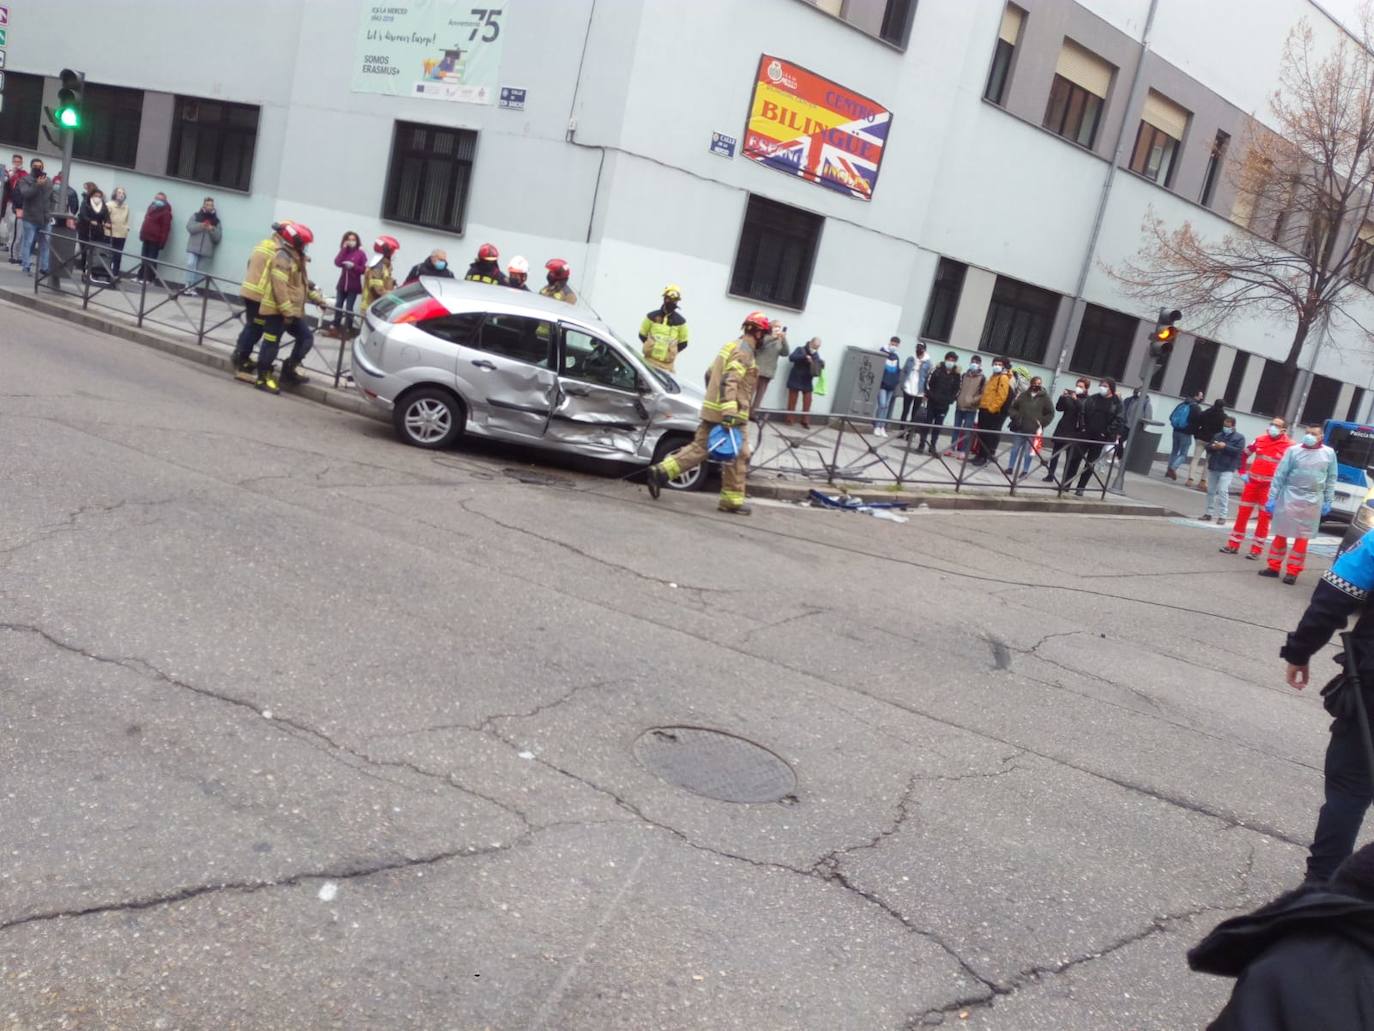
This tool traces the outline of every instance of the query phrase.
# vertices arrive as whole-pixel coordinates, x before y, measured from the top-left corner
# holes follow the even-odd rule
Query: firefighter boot
[[[310,381],[308,378],[299,372],[297,364],[289,361],[283,363],[281,371],[280,379],[283,384],[290,387],[297,387]]]
[[[280,385],[277,373],[274,366],[259,370],[256,382],[257,388],[273,394],[280,394]]]

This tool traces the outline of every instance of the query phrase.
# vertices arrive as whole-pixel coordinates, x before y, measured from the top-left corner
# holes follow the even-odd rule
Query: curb
[[[188,342],[79,309],[23,291],[0,287],[0,300],[91,329],[198,364],[232,374],[229,358],[206,346]],[[309,383],[282,393],[309,400],[335,409],[385,422],[389,421],[386,414],[350,390],[314,383]]]
[[[879,486],[804,484],[757,482],[750,480],[748,491],[753,496],[800,502],[809,500],[810,489],[818,489],[828,493],[855,494],[876,500],[908,502],[913,508],[924,506],[933,510],[955,510],[1166,517],[1174,514],[1160,506],[1145,504],[1128,504],[1112,501],[1065,500],[1042,498],[987,496],[944,493],[923,493],[911,491],[891,491]]]

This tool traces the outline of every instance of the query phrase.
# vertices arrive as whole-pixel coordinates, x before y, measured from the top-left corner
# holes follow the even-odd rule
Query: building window
[[[177,96],[168,161],[167,175],[247,192],[250,185],[260,110],[258,106]]]
[[[1189,117],[1188,113],[1154,91],[1150,91],[1146,99],[1129,167],[1133,171],[1165,187],[1171,186],[1177,152],[1185,133]]]
[[[43,76],[6,71],[4,81],[3,106],[0,110],[0,141],[6,144],[32,149],[37,146],[42,107],[44,80]]]
[[[965,264],[942,257],[938,264],[927,307],[921,337],[947,344],[951,335],[954,318],[961,295],[967,268]]]
[[[1357,388],[1353,391],[1350,404],[1345,417],[1346,421],[1359,422],[1364,409],[1366,394],[1365,388]]]
[[[1088,303],[1085,310],[1071,362],[1071,370],[1091,377],[1108,378],[1119,381],[1124,374],[1131,350],[1139,331],[1139,319]]]
[[[1308,391],[1307,399],[1301,414],[1301,421],[1305,423],[1320,423],[1335,417],[1335,412],[1342,386],[1339,381],[1324,376],[1314,375]]]
[[[808,4],[869,34],[874,35],[898,47],[906,47],[916,0],[863,0],[857,3],[844,0],[805,0]]]
[[[1061,50],[1043,124],[1048,129],[1089,149],[1094,146],[1103,106],[1114,72],[1113,67],[1066,38]]]
[[[1225,156],[1230,140],[1229,134],[1218,130],[1214,140],[1206,169],[1202,188],[1199,199],[1201,204],[1209,207],[1214,199],[1216,186],[1220,176],[1221,170],[1224,166]]]
[[[98,163],[132,168],[136,161],[144,94],[142,90],[89,83],[85,84],[82,102],[82,124],[75,134],[73,144],[73,157]]]
[[[461,233],[465,223],[465,214],[477,139],[477,132],[398,121],[395,125],[382,213],[384,219]]]
[[[1349,278],[1358,283],[1368,285],[1371,273],[1374,272],[1374,224],[1364,223],[1358,232],[1357,238],[1352,249]]]
[[[910,26],[914,9],[914,0],[887,0],[879,31],[879,35],[882,39],[899,47],[905,47],[909,37]]]
[[[1223,399],[1226,405],[1230,407],[1236,406],[1248,366],[1250,355],[1246,352],[1236,352],[1223,395]]]
[[[1325,266],[1327,260],[1326,249],[1331,242],[1332,229],[1336,224],[1335,213],[1324,210],[1317,210],[1311,213],[1304,243],[1304,253],[1312,262]]]
[[[1155,391],[1161,391],[1163,382],[1169,363],[1172,358],[1172,353],[1164,356],[1162,360],[1156,362],[1148,384],[1148,389]]]
[[[1016,47],[1018,43],[1026,13],[1021,8],[1009,3],[1004,10],[999,31],[999,35],[988,80],[983,97],[991,102],[1000,106],[1003,102]]]
[[[1181,396],[1191,398],[1200,392],[1206,394],[1219,352],[1219,345],[1213,341],[1201,339],[1195,339],[1180,389]]]
[[[1250,407],[1252,413],[1263,416],[1272,416],[1277,414],[1281,403],[1280,388],[1284,370],[1282,363],[1261,359],[1264,363],[1254,399]]]
[[[1000,275],[995,282],[979,349],[996,355],[1038,363],[1043,362],[1060,299],[1059,295]]]
[[[730,293],[797,309],[804,308],[824,218],[813,213],[751,194],[748,201],[731,280]]]

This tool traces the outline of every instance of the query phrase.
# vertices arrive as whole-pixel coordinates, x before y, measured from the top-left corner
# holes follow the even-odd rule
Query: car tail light
[[[394,324],[411,324],[450,314],[449,310],[435,297],[426,297],[394,314],[390,321]]]

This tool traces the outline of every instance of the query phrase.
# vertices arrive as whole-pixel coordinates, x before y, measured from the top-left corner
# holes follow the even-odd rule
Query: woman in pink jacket
[[[336,300],[332,324],[322,331],[322,335],[339,338],[346,338],[352,335],[353,327],[352,313],[362,289],[363,279],[367,265],[367,257],[360,245],[360,239],[357,233],[350,231],[343,235],[339,251],[333,263],[341,270],[336,286]]]

